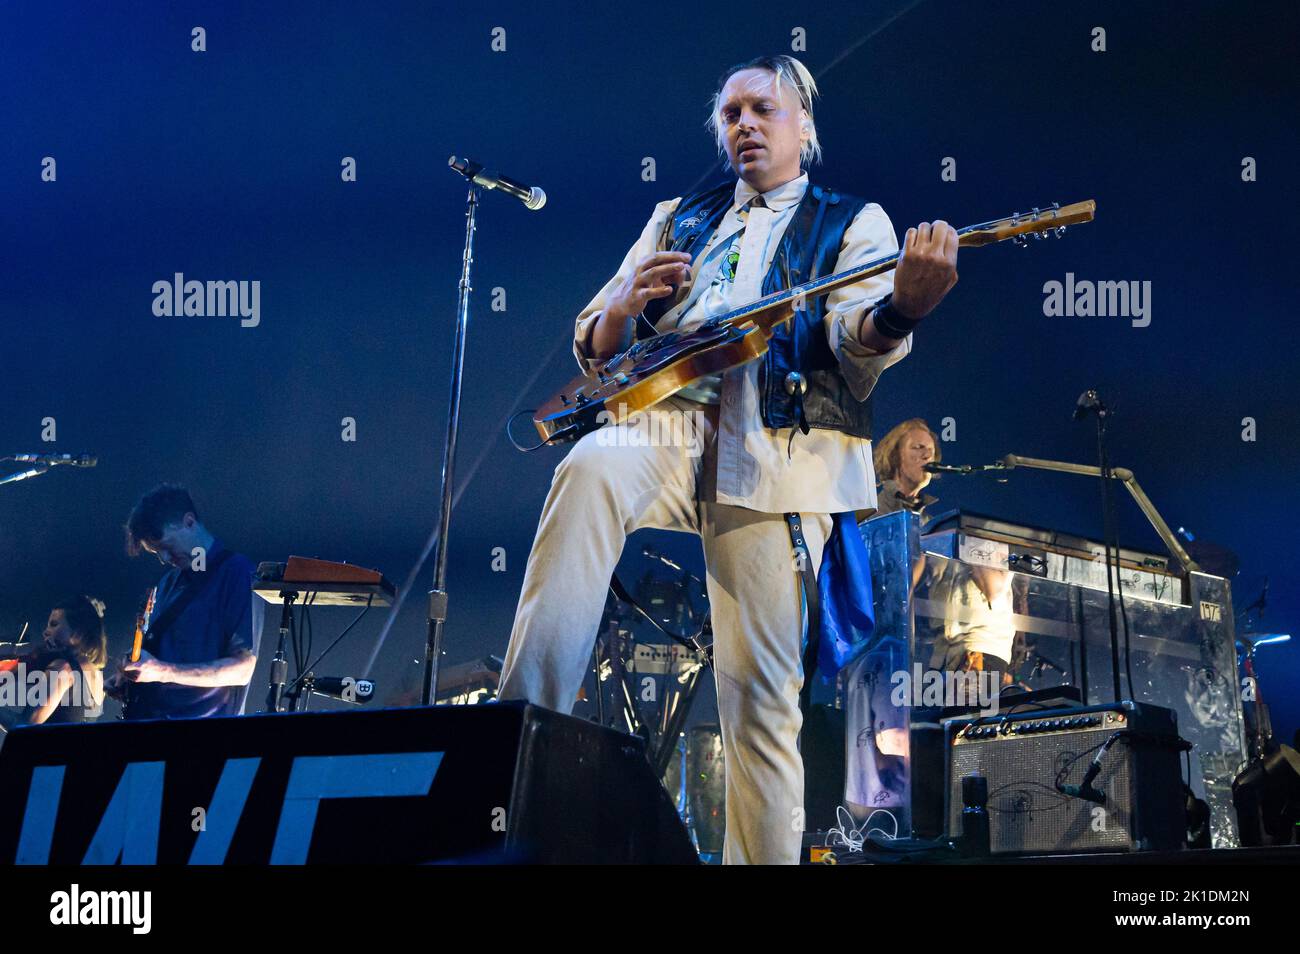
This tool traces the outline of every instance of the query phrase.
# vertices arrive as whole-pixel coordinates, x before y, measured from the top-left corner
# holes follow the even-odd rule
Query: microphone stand
[[[1112,478],[1105,446],[1106,422],[1110,411],[1097,400],[1096,409],[1098,457],[1102,511],[1103,541],[1107,579],[1108,613],[1114,697],[1117,702],[1123,700],[1120,672],[1116,589],[1123,584],[1120,578],[1118,543],[1115,537],[1114,516],[1109,484]],[[1127,638],[1127,617],[1125,613],[1125,631],[1126,635],[1125,656],[1126,669],[1130,668],[1129,664]],[[1131,670],[1128,675],[1130,692],[1134,692]],[[1122,589],[1118,597],[1122,602]]]
[[[98,459],[85,454],[78,456],[67,454],[40,454],[38,455],[12,455],[0,457],[0,461],[12,461],[32,464],[26,469],[0,477],[0,485],[16,482],[45,474],[53,467],[59,466],[86,467],[94,467]]]
[[[1132,471],[1126,468],[1112,468],[1105,453],[1104,438],[1104,423],[1099,421],[1099,467],[1008,454],[994,464],[974,467],[955,467],[939,464],[925,465],[932,472],[952,472],[962,474],[1027,468],[1101,478],[1104,498],[1108,502],[1110,480],[1122,483],[1137,504],[1184,573],[1200,572],[1201,568],[1184,548],[1138,483]],[[1117,701],[1121,699],[1118,660],[1118,637],[1113,605],[1114,596],[1111,592],[1111,634],[1113,679]],[[1111,534],[1104,530],[1109,591],[1111,583]],[[1119,549],[1117,541],[1114,545],[1116,571],[1119,563]],[[1108,508],[1103,516],[1110,522]],[[1132,691],[1131,674],[1129,680]]]
[[[49,465],[44,463],[39,463],[27,469],[10,474],[0,478],[0,485],[17,482],[26,479],[42,475],[50,469]]]
[[[1123,484],[1184,573],[1201,572],[1200,566],[1190,556],[1137,482],[1132,470],[1120,467],[1108,467],[1108,478]],[[1002,469],[1026,468],[1095,477],[1102,476],[1100,467],[1007,454],[998,463]]]
[[[281,618],[279,628],[277,648],[270,669],[267,707],[270,712],[276,713],[284,711],[284,695],[287,678],[288,667],[286,649],[287,640],[294,627],[293,604],[300,594],[292,591],[282,591],[280,594],[282,602]]]
[[[1246,634],[1238,635],[1238,642],[1243,646],[1243,655],[1242,668],[1252,685],[1254,697],[1254,724],[1248,740],[1248,757],[1252,763],[1264,760],[1268,746],[1272,738],[1272,729],[1268,711],[1263,702],[1255,667],[1255,655],[1256,645]]]
[[[479,187],[471,182],[467,197],[466,227],[461,276],[458,287],[458,306],[454,341],[449,413],[442,465],[442,489],[439,512],[439,527],[434,546],[434,581],[429,596],[428,619],[422,701],[423,705],[434,705],[444,629],[448,607],[446,580],[448,548],[447,544],[452,504],[455,456],[457,443],[465,344],[469,314],[470,285],[476,212],[479,201]]]

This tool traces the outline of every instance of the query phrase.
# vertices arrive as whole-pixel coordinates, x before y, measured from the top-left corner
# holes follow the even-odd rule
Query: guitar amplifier
[[[978,775],[987,779],[990,851],[993,855],[1158,850],[1175,850],[1183,847],[1186,825],[1180,754],[1189,746],[1178,737],[1175,713],[1167,708],[1125,702],[945,722],[947,761],[945,777],[947,833],[953,839],[961,835],[961,782],[965,776]],[[1061,791],[1072,786],[1082,788],[1084,797]],[[1085,776],[1099,759],[1099,769],[1089,783]]]

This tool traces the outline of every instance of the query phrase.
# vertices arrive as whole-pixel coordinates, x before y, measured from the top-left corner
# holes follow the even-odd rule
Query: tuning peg
[[[1020,247],[1025,247],[1028,243],[1025,235],[1016,235],[1012,237],[1013,244]]]
[[[1052,230],[1051,234],[1058,238],[1065,236],[1067,226],[1058,226],[1056,229]]]

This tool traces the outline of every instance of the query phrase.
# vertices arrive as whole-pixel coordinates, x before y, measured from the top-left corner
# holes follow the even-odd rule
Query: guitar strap
[[[807,640],[803,652],[802,665],[804,678],[799,697],[800,708],[806,724],[811,710],[811,691],[817,666],[821,632],[820,619],[820,598],[810,551],[802,531],[802,520],[799,513],[792,512],[785,515],[794,549],[799,556],[798,562],[807,617]]]
[[[223,549],[207,565],[201,576],[194,580],[174,599],[169,602],[158,615],[149,621],[146,636],[146,641],[152,641],[161,636],[179,617],[198,595],[208,587],[216,576],[216,572],[234,551]]]
[[[706,191],[683,197],[675,213],[667,218],[659,233],[656,245],[656,251],[688,252],[695,259],[701,253],[716,230],[724,214],[734,201],[734,184],[722,184]],[[657,323],[671,306],[670,299],[651,299],[636,320],[635,337],[639,340],[657,335]]]
[[[805,253],[810,261],[806,280],[810,282],[819,277],[816,256],[816,251],[828,204],[838,204],[840,198],[834,191],[812,186],[817,205]],[[803,364],[802,354],[806,346],[805,339],[809,331],[799,314],[791,321],[791,361],[794,371],[800,371]],[[806,379],[791,390],[794,407],[794,417],[798,431],[806,436],[810,430],[804,407],[804,395],[807,385]],[[787,452],[791,453],[795,429],[792,427]],[[786,271],[786,285],[790,288],[790,276]],[[807,312],[807,305],[805,301],[799,311]]]

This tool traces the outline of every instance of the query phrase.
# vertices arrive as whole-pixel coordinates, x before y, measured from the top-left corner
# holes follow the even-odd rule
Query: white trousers
[[[716,408],[672,398],[632,421],[583,436],[556,469],[528,563],[500,684],[501,699],[523,700],[569,714],[582,683],[602,617],[607,587],[629,533],[645,527],[693,532],[702,537],[714,636],[714,661],[726,780],[725,863],[798,863],[803,817],[803,768],[797,744],[802,719],[797,700],[802,681],[803,612],[798,569],[785,516],[697,501],[697,485],[716,431]],[[815,569],[832,523],[829,515],[803,514],[803,531]],[[653,446],[666,433],[686,439]]]

